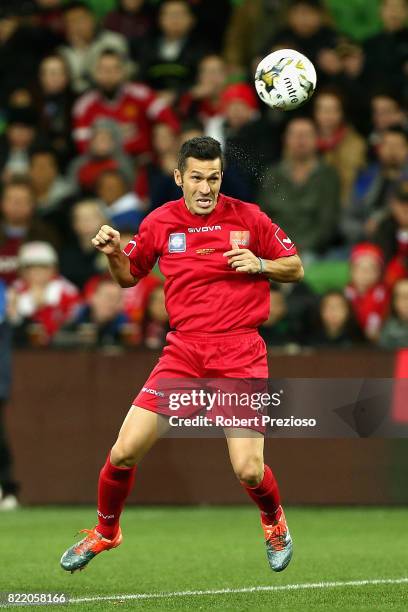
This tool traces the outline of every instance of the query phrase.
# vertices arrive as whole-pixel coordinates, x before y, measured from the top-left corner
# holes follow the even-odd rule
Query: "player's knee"
[[[111,463],[118,467],[133,467],[137,462],[137,457],[135,452],[133,448],[129,445],[123,442],[116,442],[111,451]]]
[[[263,459],[259,457],[251,457],[240,461],[234,465],[234,471],[238,479],[249,486],[255,486],[259,484],[262,480],[263,476]]]

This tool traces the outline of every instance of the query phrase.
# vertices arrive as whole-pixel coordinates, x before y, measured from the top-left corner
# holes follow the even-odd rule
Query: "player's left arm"
[[[228,264],[238,272],[253,274],[261,273],[271,280],[278,282],[294,282],[302,280],[304,273],[303,266],[300,257],[296,254],[282,257],[272,260],[265,259],[258,257],[248,249],[233,249],[224,254],[228,259]]]

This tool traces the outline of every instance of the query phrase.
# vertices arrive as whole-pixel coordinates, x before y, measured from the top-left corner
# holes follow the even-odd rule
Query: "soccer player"
[[[68,571],[83,569],[96,554],[121,545],[122,537],[119,521],[126,499],[133,485],[137,465],[157,440],[169,427],[169,413],[158,401],[159,379],[200,378],[268,379],[266,346],[256,329],[269,315],[269,281],[290,282],[301,280],[303,273],[302,263],[290,238],[254,204],[246,203],[219,193],[224,169],[220,143],[209,137],[197,137],[182,144],[174,177],[183,192],[183,197],[157,208],[144,219],[137,234],[122,251],[119,232],[104,224],[92,242],[107,257],[113,278],[123,287],[133,286],[150,271],[160,256],[160,268],[166,279],[165,286],[166,304],[172,329],[161,357],[144,386],[135,399],[100,473],[98,489],[98,523],[95,528],[85,531],[85,537],[66,551],[61,559],[61,566]],[[260,510],[269,564],[273,571],[284,570],[292,557],[292,542],[281,504],[278,485],[271,469],[263,461],[264,435],[252,429],[225,428],[225,432],[233,470],[247,493]]]

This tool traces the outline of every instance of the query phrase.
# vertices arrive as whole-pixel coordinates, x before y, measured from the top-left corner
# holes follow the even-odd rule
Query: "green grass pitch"
[[[29,508],[2,514],[0,518],[0,591],[35,592],[67,592],[73,599],[112,596],[112,600],[72,603],[67,606],[46,607],[50,610],[169,610],[294,611],[307,612],[341,610],[345,612],[397,610],[408,611],[408,582],[327,586],[246,592],[233,592],[249,587],[272,587],[316,583],[408,579],[408,508],[287,508],[286,513],[294,541],[294,557],[289,567],[279,575],[269,571],[257,511],[251,507],[145,508],[127,508],[122,521],[124,542],[118,549],[103,553],[91,562],[85,571],[70,575],[59,568],[59,559],[63,551],[74,542],[77,529],[94,526],[95,511],[87,508]],[[142,599],[122,600],[117,596],[137,593],[166,595]],[[211,593],[185,595],[184,591],[211,591]],[[224,589],[232,589],[230,593],[212,593]],[[23,609],[37,610],[45,608],[30,606]]]

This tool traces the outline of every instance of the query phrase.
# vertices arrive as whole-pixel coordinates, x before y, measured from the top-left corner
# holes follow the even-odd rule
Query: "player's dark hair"
[[[221,161],[221,172],[224,166],[223,156],[220,143],[212,137],[205,136],[203,137],[196,137],[184,142],[180,149],[178,157],[178,168],[182,175],[187,167],[187,159],[190,157],[200,160],[214,160],[219,158]]]

